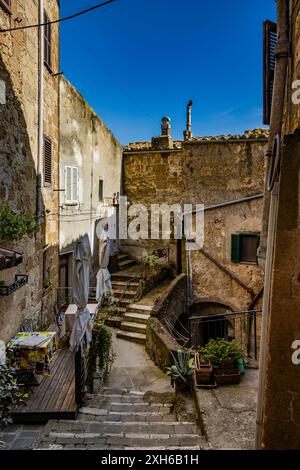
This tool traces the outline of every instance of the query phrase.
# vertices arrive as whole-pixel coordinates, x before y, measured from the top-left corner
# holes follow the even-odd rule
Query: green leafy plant
[[[8,365],[0,365],[0,430],[12,422],[10,414],[12,407],[18,405],[24,401],[28,396],[25,392],[20,389],[20,385],[17,384],[16,374],[16,370]]]
[[[39,232],[40,226],[36,223],[34,215],[30,213],[19,213],[11,209],[8,205],[4,205],[0,210],[0,240],[19,240],[26,235],[30,235]]]
[[[101,376],[101,384],[106,382],[114,359],[114,355],[112,349],[112,332],[110,328],[104,324],[102,320],[96,320],[93,327],[94,339],[94,344],[92,350],[93,358],[90,358],[90,363],[91,367],[94,371],[98,368],[100,372]]]
[[[195,361],[193,356],[191,350],[185,351],[177,351],[177,359],[171,352],[173,358],[174,364],[166,369],[166,375],[170,376],[172,381],[180,380],[186,383],[188,383],[195,369]]]
[[[155,271],[158,259],[159,259],[159,257],[155,255],[149,255],[144,259],[144,263],[146,267],[150,269],[150,271]]]
[[[210,339],[206,346],[200,348],[199,350],[201,361],[210,361],[212,365],[216,368],[224,366],[239,358],[244,357],[241,351],[234,341],[228,341],[222,338],[218,339]]]

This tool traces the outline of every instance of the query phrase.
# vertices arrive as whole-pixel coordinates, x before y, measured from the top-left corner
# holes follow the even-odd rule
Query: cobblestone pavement
[[[159,370],[149,358],[143,346],[118,339],[114,337],[114,351],[117,355],[107,386],[94,395],[88,397],[84,407],[80,409],[77,421],[57,420],[51,420],[44,427],[12,426],[6,429],[5,433],[0,434],[0,440],[6,439],[6,449],[12,448],[59,449],[92,449],[96,450],[111,449],[199,449],[208,449],[207,443],[201,435],[201,431],[192,417],[177,419],[173,411],[175,400],[174,390],[171,388],[169,379]]]
[[[10,450],[21,449],[28,449],[32,448],[34,443],[38,437],[44,426],[34,425],[11,425],[4,429],[4,431],[0,433],[0,449]]]
[[[246,450],[250,450],[254,449],[256,425],[256,410],[257,396],[258,370],[252,369],[246,369],[246,374],[242,378],[241,383],[237,385],[225,386],[212,390],[198,389],[197,394],[197,398],[202,415],[202,419],[206,432],[208,440],[212,448],[219,449]]]

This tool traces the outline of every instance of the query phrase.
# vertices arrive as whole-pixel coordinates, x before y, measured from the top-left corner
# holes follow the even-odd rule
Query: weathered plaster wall
[[[0,35],[0,79],[6,83],[6,104],[0,105],[0,205],[7,203],[13,209],[35,212],[36,187],[38,110],[38,30],[34,28]],[[7,297],[0,297],[0,339],[7,340],[18,331],[23,322],[29,320],[36,329],[48,325],[53,319],[53,305],[58,274],[58,193],[53,191],[58,185],[58,85],[57,78],[53,78],[45,67],[44,69],[45,89],[45,131],[53,140],[52,171],[53,182],[51,188],[43,189],[43,210],[49,209],[46,223],[43,212],[43,226],[41,232],[35,237],[25,237],[19,242],[1,242],[1,246],[23,253],[24,259],[19,267],[0,272],[0,279],[9,284],[13,283],[15,274],[28,274],[29,278],[28,284]],[[8,28],[20,24],[34,24],[38,22],[38,2],[34,0],[23,1],[13,0],[12,5],[12,14],[10,15],[0,6],[0,28]],[[53,285],[44,292],[43,285],[43,249],[48,243],[51,247],[52,252],[50,271],[50,280]],[[59,68],[59,28],[57,24],[52,30],[53,48],[53,66],[55,73]],[[50,18],[59,17],[59,8],[56,0],[47,0],[45,4]]]
[[[76,241],[86,234],[90,241],[92,250],[95,256],[95,263],[98,263],[98,240],[95,233],[95,228],[99,219],[106,215],[113,209],[112,204],[114,193],[120,193],[121,183],[121,177],[122,147],[112,133],[79,93],[66,78],[61,78],[60,85],[60,171],[61,188],[65,190],[65,166],[73,166],[79,168],[79,197],[78,204],[72,205],[67,205],[64,190],[60,194],[61,215],[60,236],[60,245],[61,253],[73,251]],[[104,202],[99,202],[99,182],[100,178],[104,182],[103,190]]]

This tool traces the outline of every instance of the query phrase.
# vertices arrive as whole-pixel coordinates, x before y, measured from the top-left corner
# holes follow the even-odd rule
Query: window
[[[4,9],[9,13],[11,13],[11,6],[12,0],[0,0],[0,5],[3,6]]]
[[[102,202],[104,198],[103,191],[103,180],[100,179],[99,182],[99,202]]]
[[[46,24],[44,28],[45,35],[44,36],[44,62],[46,66],[50,69],[51,69],[52,63],[52,56],[51,35],[51,24]],[[51,21],[50,20],[45,10],[44,15],[44,23],[48,23]]]
[[[248,263],[250,264],[257,263],[257,250],[259,246],[260,239],[259,235],[255,234],[243,233],[245,234],[236,234],[232,235],[231,254],[231,261],[234,263]]]
[[[49,186],[51,185],[52,175],[52,142],[50,138],[48,136],[44,135],[44,184],[45,186]]]
[[[77,167],[66,166],[65,169],[65,204],[78,204],[78,189],[79,183],[78,179],[79,175]]]
[[[275,56],[277,39],[277,24],[267,20],[264,24],[264,47],[263,45],[264,53],[264,76],[263,105],[263,123],[266,125],[270,125],[271,111],[273,90],[276,58]]]

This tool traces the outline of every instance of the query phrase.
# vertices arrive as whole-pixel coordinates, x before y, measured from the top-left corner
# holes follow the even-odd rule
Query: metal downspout
[[[44,115],[44,30],[45,30],[44,26],[39,26],[39,79],[38,102],[38,151],[37,166],[36,189],[36,221],[39,225],[41,223],[42,211],[42,185],[43,163],[43,153]],[[44,0],[39,0],[39,22],[40,24],[44,23]]]

